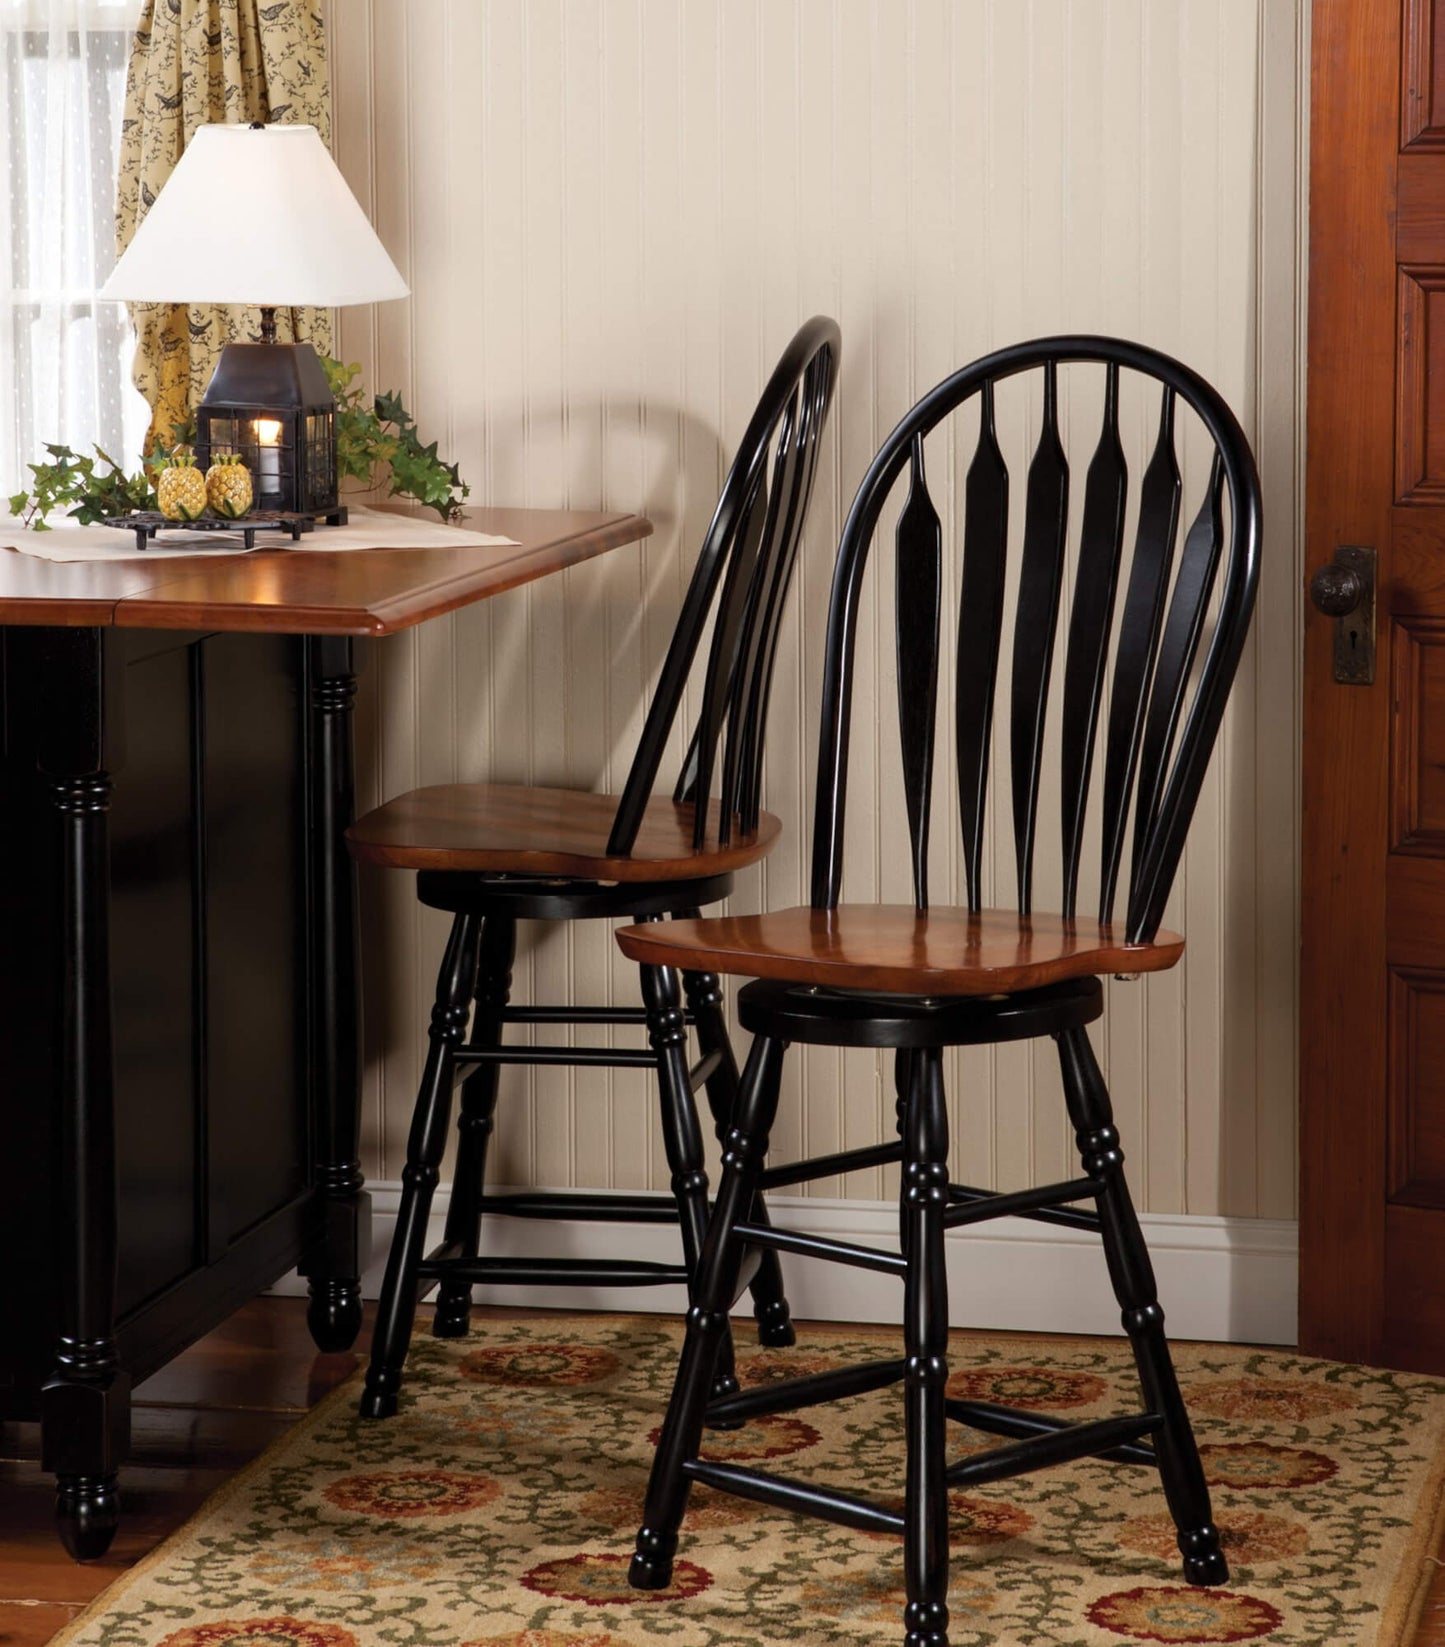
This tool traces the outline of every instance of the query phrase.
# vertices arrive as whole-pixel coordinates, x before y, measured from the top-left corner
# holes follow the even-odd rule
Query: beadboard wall
[[[480,778],[606,786],[619,783],[726,460],[774,357],[801,317],[832,312],[845,337],[841,383],[774,695],[765,803],[790,825],[782,848],[738,885],[734,908],[803,902],[827,573],[842,514],[867,460],[900,413],[937,378],[991,346],[1055,330],[1119,331],[1179,354],[1219,385],[1251,431],[1263,471],[1268,533],[1258,619],[1166,923],[1185,929],[1190,947],[1178,971],[1110,988],[1096,1044],[1105,1058],[1141,1204],[1155,1214],[1284,1220],[1294,1216],[1303,113],[1305,0],[461,0],[329,0],[336,156],[413,288],[410,300],[341,312],[339,347],[377,389],[398,389],[485,501],[641,510],[657,524],[651,541],[367,649],[357,725],[362,806],[419,784]],[[634,1072],[507,1071],[494,1175],[506,1183],[634,1188],[666,1182],[646,1081]],[[367,1042],[364,1167],[369,1179],[397,1179],[443,924],[415,905],[409,876],[374,874],[362,882]],[[960,1054],[950,1069],[959,1172],[1002,1188],[1073,1172],[1051,1047]],[[892,1131],[891,1076],[869,1054],[792,1058],[778,1150],[842,1148]],[[515,973],[519,997],[635,1000],[635,981],[601,925],[528,935]],[[852,897],[907,899],[902,804],[884,754],[855,777],[847,886]],[[881,728],[892,714],[892,617],[881,603],[864,618],[857,717]],[[962,885],[945,785],[940,783],[934,884]],[[815,1186],[817,1195],[870,1201],[889,1194],[875,1171]]]

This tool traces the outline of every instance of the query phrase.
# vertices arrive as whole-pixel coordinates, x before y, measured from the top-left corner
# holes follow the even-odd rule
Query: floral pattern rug
[[[664,1317],[579,1317],[479,1322],[467,1341],[435,1341],[418,1326],[399,1416],[376,1424],[355,1416],[356,1381],[332,1396],[57,1638],[66,1647],[760,1647],[848,1647],[902,1640],[901,1550],[895,1538],[830,1526],[695,1487],[671,1589],[636,1593],[625,1579],[652,1447],[674,1369],[680,1329]],[[1228,1588],[1201,1591],[1183,1585],[1155,1472],[1090,1460],[952,1496],[952,1647],[1117,1647],[1121,1643],[1269,1643],[1273,1647],[1402,1647],[1408,1640],[1438,1542],[1445,1458],[1445,1383],[1234,1346],[1181,1346],[1176,1353],[1232,1567]],[[898,1388],[710,1434],[707,1453],[896,1500],[901,1493],[902,1431]],[[951,1394],[1086,1419],[1139,1408],[1128,1346],[1109,1340],[953,1336]],[[758,1350],[740,1328],[739,1371],[745,1384],[898,1353],[894,1336],[872,1329],[808,1328],[793,1351]],[[953,1436],[959,1455],[998,1443],[961,1427]]]

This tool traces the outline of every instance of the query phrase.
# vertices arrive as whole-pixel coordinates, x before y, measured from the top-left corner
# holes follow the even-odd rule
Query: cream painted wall
[[[1168,919],[1189,934],[1183,967],[1141,983],[1115,983],[1096,1043],[1105,1056],[1141,1202],[1153,1212],[1293,1217],[1302,249],[1303,0],[425,0],[330,0],[336,155],[414,289],[410,301],[342,312],[341,348],[376,388],[398,388],[485,500],[641,509],[657,523],[650,542],[373,648],[358,710],[362,805],[422,783],[484,777],[605,786],[618,782],[726,459],[774,355],[806,314],[831,311],[845,335],[841,387],[775,692],[766,802],[792,826],[782,849],[739,888],[734,907],[802,902],[822,629],[831,549],[852,488],[879,441],[918,393],[987,347],[1059,329],[1118,331],[1178,353],[1219,385],[1252,431],[1264,478],[1268,536],[1258,620]],[[666,1181],[645,1081],[631,1072],[508,1072],[495,1175],[507,1182],[632,1187]],[[363,884],[368,1037],[365,1171],[397,1178],[443,925],[415,905],[409,877],[372,875]],[[959,1173],[1005,1187],[1072,1169],[1049,1047],[967,1054],[952,1069]],[[777,1146],[821,1149],[873,1140],[893,1115],[888,1074],[865,1055],[816,1054],[794,1060]],[[600,926],[531,938],[516,969],[522,997],[633,1000],[634,979]],[[893,794],[850,824],[850,895],[907,897]],[[866,623],[859,714],[890,714],[892,625],[881,606]],[[818,1194],[886,1195],[882,1173],[816,1188]]]

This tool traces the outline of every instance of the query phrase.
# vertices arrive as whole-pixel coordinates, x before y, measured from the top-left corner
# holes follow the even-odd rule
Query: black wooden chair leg
[[[440,969],[430,1025],[428,1052],[409,1135],[397,1226],[388,1258],[360,1410],[364,1418],[384,1418],[394,1415],[417,1302],[418,1269],[424,1253],[428,1218],[447,1137],[456,1050],[464,1038],[477,969],[478,917],[463,913],[455,918]]]
[[[948,1342],[948,1310],[944,1214],[948,1206],[948,1124],[939,1050],[920,1051],[907,1061],[909,1086],[903,1130],[905,1149],[901,1193],[902,1222],[909,1261],[905,1279],[904,1331],[906,1360],[905,1391],[906,1467],[904,1557],[906,1595],[904,1647],[948,1647],[948,1517],[945,1394]]]
[[[685,1264],[691,1278],[690,1303],[696,1294],[696,1282],[708,1219],[707,1181],[701,1133],[692,1094],[687,1058],[687,1035],[678,974],[672,968],[641,967],[640,976],[650,1041],[657,1056],[662,1132],[671,1175],[671,1189],[677,1205]],[[730,1334],[715,1355],[714,1395],[734,1394],[738,1387],[734,1372]]]
[[[1180,1393],[1165,1333],[1154,1272],[1123,1173],[1123,1156],[1107,1090],[1085,1029],[1072,1029],[1058,1035],[1066,1098],[1085,1172],[1106,1185],[1098,1203],[1106,1256],[1124,1327],[1130,1338],[1146,1405],[1162,1416],[1163,1425],[1154,1438],[1162,1485],[1176,1527],[1186,1580],[1194,1585],[1217,1586],[1228,1582],[1228,1572],[1192,1427]]]
[[[487,1154],[492,1132],[501,1067],[495,1064],[479,1064],[462,1082],[458,1120],[458,1147],[443,1239],[451,1256],[473,1259],[479,1254]],[[502,1044],[503,1014],[508,1004],[516,940],[516,920],[499,914],[486,916],[482,928],[469,1047],[494,1047]],[[440,1338],[465,1338],[470,1324],[472,1285],[466,1281],[443,1280],[439,1285],[432,1334]]]
[[[723,1012],[724,999],[716,973],[683,972],[684,992],[694,1020],[700,1054],[705,1058],[717,1053],[717,1063],[704,1084],[718,1141],[724,1140],[736,1104],[738,1070]],[[768,1347],[790,1347],[796,1342],[777,1252],[763,1252],[750,1289],[759,1342]],[[768,1224],[765,1200],[760,1194],[749,1216],[755,1224]],[[698,911],[683,911],[684,917]]]
[[[754,1204],[779,1094],[783,1042],[757,1036],[741,1082],[733,1125],[725,1141],[717,1202],[700,1261],[678,1370],[655,1456],[629,1576],[632,1587],[649,1590],[665,1588],[669,1582],[690,1484],[683,1465],[697,1456],[717,1360],[726,1341],[729,1308],[739,1280],[744,1247],[731,1234]]]
[[[894,1067],[895,1109],[896,1129],[900,1139],[906,1141],[914,1054],[909,1048],[900,1048],[895,1052]],[[899,1237],[901,1253],[907,1258],[910,1250],[911,1229],[904,1202],[900,1199]]]

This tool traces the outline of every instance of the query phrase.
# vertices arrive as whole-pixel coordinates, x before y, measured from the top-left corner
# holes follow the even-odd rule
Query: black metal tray
[[[294,543],[318,524],[343,525],[347,523],[347,509],[342,506],[330,511],[317,513],[282,511],[255,511],[235,519],[207,513],[192,521],[176,521],[155,510],[139,511],[102,519],[101,525],[135,533],[137,550],[146,550],[158,531],[165,530],[240,533],[247,550],[254,548],[257,532],[287,533]]]

